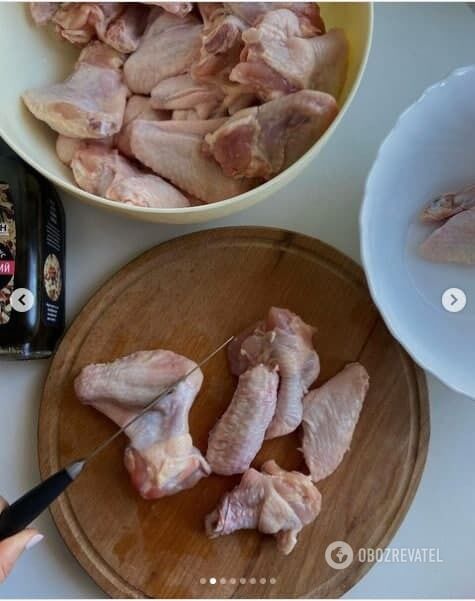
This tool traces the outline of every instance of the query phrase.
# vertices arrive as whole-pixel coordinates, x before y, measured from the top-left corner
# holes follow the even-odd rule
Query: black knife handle
[[[5,508],[0,514],[0,541],[16,534],[25,528],[47,508],[73,481],[73,479],[65,467],[51,476],[25,494],[11,505]]]

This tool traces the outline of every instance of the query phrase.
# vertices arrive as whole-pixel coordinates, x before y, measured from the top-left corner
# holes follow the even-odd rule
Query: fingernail
[[[44,536],[41,534],[36,534],[29,540],[25,547],[26,551],[32,548],[43,540]]]

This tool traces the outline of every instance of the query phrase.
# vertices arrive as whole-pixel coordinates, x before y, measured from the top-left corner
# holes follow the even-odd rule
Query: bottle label
[[[52,198],[47,198],[45,207],[46,213],[45,218],[46,230],[44,242],[44,261],[42,274],[43,276],[43,284],[45,293],[43,307],[43,320],[46,325],[50,325],[59,326],[63,317],[62,312],[64,311],[62,295],[64,295],[63,267],[64,255],[64,242],[63,233],[60,227],[59,218],[56,205]]]
[[[9,191],[9,185],[4,182],[0,182],[0,326],[6,324],[10,321],[11,313],[10,297],[14,287],[15,262],[16,248],[16,233],[14,204]]]

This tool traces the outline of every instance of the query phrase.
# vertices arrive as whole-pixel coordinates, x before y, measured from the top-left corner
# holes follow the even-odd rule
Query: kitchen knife
[[[12,504],[5,508],[0,514],[0,541],[12,536],[25,528],[49,506],[82,472],[86,465],[129,427],[150,410],[162,399],[175,390],[177,386],[205,364],[232,341],[234,337],[231,337],[206,357],[192,369],[164,390],[141,411],[95,449],[85,458],[75,461],[52,475],[25,494]]]

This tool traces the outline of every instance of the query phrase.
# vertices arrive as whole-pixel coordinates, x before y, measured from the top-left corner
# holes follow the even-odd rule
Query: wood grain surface
[[[156,501],[143,501],[132,487],[122,461],[126,438],[122,437],[93,462],[51,509],[56,524],[70,550],[96,582],[113,597],[337,597],[354,585],[371,566],[356,559],[345,570],[335,570],[325,563],[325,549],[332,541],[345,540],[355,551],[363,547],[386,547],[407,511],[421,477],[429,439],[429,410],[424,376],[388,332],[370,298],[361,268],[339,252],[310,237],[275,229],[244,227],[210,230],[186,236],[157,246],[120,270],[85,306],[67,333],[51,365],[42,400],[39,425],[39,455],[42,478],[69,462],[87,454],[114,431],[115,426],[102,415],[78,402],[73,391],[73,379],[87,363],[108,361],[141,349],[168,348],[198,361],[227,338],[264,316],[271,305],[287,307],[318,328],[314,341],[322,362],[321,383],[352,361],[359,360],[370,373],[371,386],[350,450],[338,470],[318,486],[323,496],[322,512],[314,523],[304,529],[292,554],[286,558],[277,552],[273,539],[249,530],[209,541],[204,534],[203,519],[215,507],[222,494],[236,485],[240,478],[212,476],[200,481],[193,489]],[[190,425],[195,444],[205,452],[208,432],[229,403],[235,386],[223,351],[204,368],[205,382],[191,412]],[[283,468],[306,470],[299,448],[300,433],[266,442],[253,465],[273,457]]]

